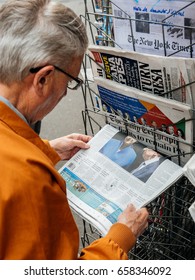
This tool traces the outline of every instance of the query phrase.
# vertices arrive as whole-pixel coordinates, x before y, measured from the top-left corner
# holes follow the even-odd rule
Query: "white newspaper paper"
[[[93,74],[95,77],[99,76],[109,80],[113,80],[125,85],[136,88],[149,93],[163,97],[176,100],[182,103],[188,104],[193,108],[195,107],[195,103],[193,99],[193,93],[195,90],[195,84],[188,85],[190,82],[195,81],[195,63],[194,59],[170,57],[165,57],[154,55],[148,55],[130,51],[120,50],[116,48],[91,45],[89,48],[89,55],[92,59],[92,66]]]
[[[138,175],[136,170],[141,166],[144,160],[142,156],[146,151],[144,146],[137,142],[131,143],[131,145],[121,146],[121,143],[126,143],[126,136],[110,125],[106,125],[94,136],[90,142],[90,149],[86,150],[81,150],[66,163],[59,171],[66,182],[68,199],[71,207],[76,212],[83,218],[96,227],[101,234],[105,235],[112,224],[116,222],[118,217],[129,203],[133,203],[137,209],[146,205],[157,197],[182,176],[183,172],[182,168],[157,153],[156,158],[155,166],[146,180]],[[152,163],[150,159],[148,165],[148,171]],[[155,153],[151,149],[149,152]],[[159,160],[158,166],[156,163]]]
[[[194,187],[195,185],[195,156],[194,154],[191,158],[186,164],[183,168],[184,174],[189,180],[192,184]],[[195,202],[193,202],[189,208],[189,211],[195,223]]]
[[[189,211],[195,223],[195,202],[189,207]]]
[[[112,0],[112,8],[113,14],[116,18],[113,19],[114,23],[114,29],[115,41],[121,48],[141,52],[166,56],[170,55],[188,57],[194,57],[194,46],[189,46],[195,42],[195,3],[190,3],[194,1],[178,1],[174,0],[170,1],[166,0],[141,0],[137,1],[133,0]]]
[[[172,160],[182,166],[191,158],[193,151],[193,122],[192,118],[193,114],[191,107],[176,101],[149,94],[134,88],[129,87],[103,78],[98,77],[94,79],[97,85],[100,98],[102,102],[102,112],[105,111],[105,122],[118,128],[122,131],[133,137],[140,142],[147,146],[157,150],[166,155],[173,156]]]

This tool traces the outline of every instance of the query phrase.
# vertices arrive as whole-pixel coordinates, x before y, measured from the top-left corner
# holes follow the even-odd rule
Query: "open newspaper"
[[[117,48],[118,44],[122,49],[134,50],[138,52],[142,52],[166,56],[169,55],[189,57],[194,57],[195,29],[195,5],[194,1],[171,0],[163,0],[159,1],[155,0],[141,0],[137,1],[133,0],[112,0],[111,3],[114,17],[113,19],[115,40]]]
[[[131,136],[143,144],[171,157],[173,161],[182,166],[190,159],[193,151],[193,122],[192,118],[193,114],[193,110],[187,104],[183,104],[174,100],[166,99],[166,103],[164,98],[150,94],[128,86],[120,84],[116,82],[97,77],[94,80],[97,85],[100,98],[102,102],[102,112],[104,112],[105,122],[117,128]]]
[[[71,207],[75,212],[95,227],[104,236],[112,224],[116,222],[118,217],[129,203],[133,203],[137,209],[146,205],[156,198],[183,175],[183,169],[179,166],[153,150],[147,148],[138,142],[133,138],[126,135],[109,125],[105,125],[90,141],[90,149],[86,150],[81,150],[70,159],[59,171],[66,182],[68,199]]]
[[[195,90],[195,83],[187,85],[195,80],[195,63],[194,59],[174,57],[165,57],[154,55],[149,55],[130,51],[122,50],[112,47],[107,47],[91,45],[89,48],[89,55],[92,59],[92,70],[95,77],[98,76],[102,77],[106,79],[113,80],[119,83],[142,90],[142,91],[172,99],[188,104],[194,108],[195,106],[195,100],[193,100],[193,93]]]

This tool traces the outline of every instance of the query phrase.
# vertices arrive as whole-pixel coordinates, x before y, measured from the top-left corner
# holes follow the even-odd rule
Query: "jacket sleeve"
[[[127,254],[130,249],[135,245],[136,239],[132,232],[131,231],[128,227],[122,224],[118,223],[112,225],[109,231],[106,236],[96,240],[87,247],[82,250],[79,259],[84,260],[127,260],[128,258]]]

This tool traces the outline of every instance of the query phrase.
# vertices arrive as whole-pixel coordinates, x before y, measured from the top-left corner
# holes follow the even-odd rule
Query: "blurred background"
[[[61,100],[59,104],[55,107],[53,111],[43,119],[41,127],[41,131],[40,135],[44,138],[51,139],[65,135],[75,132],[84,133],[84,128],[81,111],[84,109],[84,102],[83,95],[81,89],[74,91],[68,90],[67,96]],[[70,0],[72,1],[65,0],[61,1],[69,7],[73,9],[76,14],[80,15],[84,15],[84,0]]]

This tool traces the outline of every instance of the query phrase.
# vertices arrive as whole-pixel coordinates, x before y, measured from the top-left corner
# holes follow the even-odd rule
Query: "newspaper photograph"
[[[194,57],[195,29],[195,5],[194,1],[158,0],[141,0],[137,1],[133,0],[112,0],[111,2],[113,14],[114,35],[117,48],[119,44],[122,49],[132,50],[138,52],[142,52],[166,56],[171,55],[183,57]]]
[[[113,80],[119,83],[142,90],[142,91],[167,98],[176,100],[180,102],[188,104],[194,107],[193,93],[195,89],[195,84],[187,85],[191,82],[195,80],[195,62],[193,59],[183,58],[164,57],[155,55],[148,55],[130,51],[120,50],[116,48],[91,45],[89,48],[89,56],[92,60],[92,70],[94,77],[99,76],[109,80]]]
[[[173,100],[162,98],[154,95],[148,94],[137,89],[98,77],[94,79],[97,85],[98,91],[102,104],[102,111],[105,115],[105,122],[117,128],[131,136],[143,144],[171,157],[173,161],[182,166],[188,161],[192,154],[193,150],[193,111],[190,106]]]
[[[134,138],[126,135],[113,127],[109,125],[105,125],[90,141],[90,148],[87,150],[81,150],[68,161],[59,171],[66,182],[67,194],[70,205],[76,213],[96,227],[101,234],[105,235],[112,224],[116,222],[118,217],[129,204],[133,203],[137,209],[148,204],[163,192],[182,176],[183,172],[182,168],[157,152],[141,144]]]

